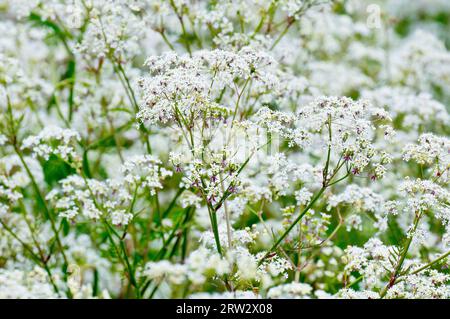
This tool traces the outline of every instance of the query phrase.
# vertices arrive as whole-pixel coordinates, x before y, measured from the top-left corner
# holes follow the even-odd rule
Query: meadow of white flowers
[[[450,298],[450,114],[450,0],[0,0],[0,298]]]

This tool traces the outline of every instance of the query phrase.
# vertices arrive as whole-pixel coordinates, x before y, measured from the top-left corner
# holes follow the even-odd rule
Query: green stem
[[[209,215],[213,232],[217,249],[218,253],[222,256],[223,256],[222,249],[220,242],[217,219],[216,210],[215,212],[209,204],[208,207]]]
[[[59,232],[56,227],[56,224],[53,216],[46,204],[45,200],[42,195],[35,179],[24,159],[22,154],[17,146],[18,145],[14,145],[14,149],[26,171],[28,176],[30,179],[34,190],[37,196],[38,200],[44,209],[45,215],[49,219],[52,229],[55,234],[55,238],[58,245],[65,264],[68,265],[67,257],[66,257],[62,243],[60,239]]]
[[[165,243],[156,256],[156,260],[160,260],[160,259],[164,258],[165,255],[167,251],[168,246],[175,237],[177,232],[180,227],[182,228],[185,227],[185,226],[192,216],[191,212],[193,208],[189,207],[185,210],[184,218],[180,218],[175,226],[171,232],[168,238],[165,242]]]
[[[437,263],[444,259],[450,255],[450,251],[448,251],[448,252],[435,259],[434,260],[419,268],[406,275],[414,275],[420,273],[420,272],[425,270]],[[397,279],[394,284],[395,284],[401,281],[401,276],[398,281]]]
[[[175,205],[177,200],[181,194],[185,191],[185,188],[180,188],[177,193],[176,193],[174,197],[167,208],[166,208],[162,214],[162,218],[164,218],[168,215]]]
[[[191,54],[192,56],[192,51],[189,43],[186,28],[183,20],[183,16],[182,13],[179,13],[177,8],[173,0],[170,0],[170,5],[174,11],[180,23],[181,29],[182,27],[183,40],[182,42],[185,46],[190,56]]]
[[[295,21],[295,19],[291,19],[293,20],[288,21],[288,23],[284,30],[281,32],[270,48],[270,50],[273,50],[275,47],[281,40],[286,34]]]
[[[450,251],[448,251],[448,252],[439,257],[425,265],[417,269],[410,273],[412,275],[416,274],[432,266],[440,261],[450,255]]]
[[[50,269],[47,264],[47,261],[44,260],[44,256],[39,256],[35,254],[30,246],[21,240],[11,228],[9,228],[0,218],[0,223],[5,230],[15,239],[21,244],[26,251],[30,253],[36,263],[44,268],[48,276],[53,288],[56,293],[59,293],[59,290],[55,283]]]
[[[389,282],[381,292],[380,294],[380,298],[384,298],[390,288],[395,285],[396,282],[400,273],[401,273],[403,264],[408,252],[413,239],[414,232],[415,232],[418,226],[420,219],[421,215],[420,214],[416,214],[414,221],[413,228],[410,235],[407,240],[404,247],[396,266],[390,277],[390,281]]]
[[[116,253],[124,266],[126,267],[129,277],[130,283],[132,284],[135,289],[136,297],[140,299],[141,297],[139,286],[137,283],[135,276],[135,271],[131,265],[128,256],[124,242],[119,238],[121,253],[115,242],[111,232],[115,232],[106,220],[104,222],[106,226],[108,237],[116,252]],[[120,256],[122,252],[123,256]]]
[[[240,100],[243,94],[246,87],[251,79],[251,77],[249,77],[245,82],[240,92],[238,92],[238,95],[237,100],[235,104],[235,108],[233,113],[233,117],[231,123],[231,127],[232,129],[233,125],[238,109],[240,102]]]
[[[164,41],[169,47],[172,51],[175,51],[175,49],[168,39],[166,35],[165,34],[164,30],[163,30],[159,32],[162,37]]]
[[[309,203],[305,208],[295,220],[289,227],[278,239],[269,250],[266,254],[258,263],[258,265],[261,265],[264,260],[270,256],[270,255],[280,244],[288,235],[297,224],[310,209],[315,203],[322,195],[327,187],[322,187],[316,195]]]

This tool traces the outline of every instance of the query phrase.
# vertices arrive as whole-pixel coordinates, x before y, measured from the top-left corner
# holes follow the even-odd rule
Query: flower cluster
[[[220,105],[216,101],[226,88],[233,90],[239,96],[243,94],[243,90],[249,81],[253,81],[255,94],[262,94],[273,88],[275,80],[273,74],[264,70],[274,63],[273,59],[266,54],[254,50],[248,47],[244,47],[237,52],[233,52],[220,50],[196,52],[192,57],[188,55],[180,56],[171,52],[160,56],[150,57],[145,64],[149,67],[151,76],[140,79],[140,85],[144,94],[144,103],[136,117],[141,121],[146,121],[152,124],[159,122],[166,123],[180,120],[185,125],[194,126],[193,120],[197,120],[199,117],[208,121],[220,121],[233,111],[230,107]]]
[[[163,187],[161,181],[172,175],[172,172],[167,170],[161,166],[161,161],[153,156],[149,155],[143,156],[135,156],[128,159],[122,166],[122,172],[124,175],[124,181],[133,187],[138,188],[145,188],[149,190],[151,195],[154,195],[157,189],[162,189]]]
[[[445,0],[377,0],[287,0],[0,0],[0,253],[0,298],[209,298],[450,298],[449,258],[450,254],[450,66],[449,36],[450,6]]]
[[[445,137],[440,137],[431,133],[427,133],[420,136],[416,144],[407,144],[403,151],[403,159],[406,161],[413,161],[420,165],[425,166],[432,167],[432,174],[436,179],[443,183],[449,182],[450,158],[450,140]]]
[[[22,148],[27,149],[31,149],[33,156],[42,158],[45,160],[49,159],[50,155],[55,155],[66,161],[79,161],[79,158],[75,149],[76,142],[80,140],[80,135],[75,131],[68,129],[64,129],[57,127],[50,126],[43,129],[38,135],[27,137],[23,142]]]
[[[132,198],[130,194],[122,183],[111,180],[104,181],[90,180],[85,180],[77,175],[68,177],[60,182],[62,186],[60,190],[55,189],[47,195],[47,200],[52,201],[60,216],[73,220],[80,214],[90,219],[97,220],[108,217],[113,225],[127,225],[132,218],[132,214],[126,210]]]

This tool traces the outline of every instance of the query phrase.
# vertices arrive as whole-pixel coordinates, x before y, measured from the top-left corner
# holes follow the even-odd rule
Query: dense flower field
[[[450,188],[450,0],[65,0],[0,0],[0,298],[450,298]]]

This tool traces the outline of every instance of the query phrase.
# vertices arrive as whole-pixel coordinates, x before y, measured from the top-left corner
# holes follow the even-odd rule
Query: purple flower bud
[[[208,199],[207,197],[207,201],[210,205],[211,204],[215,202],[215,198],[214,195],[211,195]]]
[[[233,185],[231,186],[230,186],[228,190],[230,194],[231,193],[236,193],[237,192],[237,188]]]

